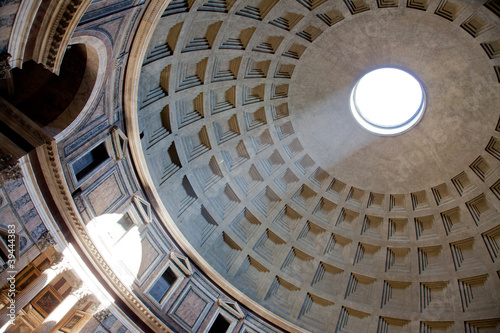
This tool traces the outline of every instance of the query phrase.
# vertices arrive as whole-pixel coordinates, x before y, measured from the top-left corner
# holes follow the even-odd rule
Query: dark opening
[[[123,231],[123,233],[127,232],[134,224],[128,215],[124,215],[117,223],[121,228]]]
[[[213,323],[208,333],[222,333],[227,331],[230,325],[230,324],[224,316],[223,316],[219,313],[216,319]]]
[[[13,96],[3,96],[32,120],[43,128],[54,120],[65,111],[74,98],[82,82],[87,64],[87,51],[84,45],[78,44],[72,46],[66,50],[60,70],[59,76],[46,69],[32,60],[25,62],[22,69],[14,68],[11,73],[13,78],[14,86],[14,92]]]
[[[169,266],[162,275],[156,282],[152,288],[149,293],[153,298],[159,302],[161,302],[162,299],[178,278]]]
[[[135,224],[134,223],[128,214],[124,214],[117,223],[118,228],[113,229],[113,231],[108,233],[114,241],[114,245],[118,243],[127,233]]]
[[[105,141],[87,153],[79,159],[72,165],[77,181],[81,180],[95,169],[102,163],[108,159],[109,155],[106,149]]]
[[[2,246],[2,250],[0,252],[0,258],[4,261],[2,262],[7,263],[8,261],[8,252],[6,253],[5,254]],[[3,233],[0,233],[1,242],[2,240],[7,247],[8,244],[8,235]]]
[[[14,143],[25,152],[27,153],[34,149],[36,147],[34,147],[20,135],[16,132],[13,130],[2,121],[0,121],[0,132],[5,135],[8,139]]]

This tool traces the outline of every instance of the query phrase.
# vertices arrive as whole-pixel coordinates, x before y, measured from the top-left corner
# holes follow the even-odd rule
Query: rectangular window
[[[102,163],[106,161],[109,157],[106,147],[106,143],[102,141],[102,143],[95,147],[80,158],[75,162],[72,165],[73,170],[77,181],[80,181],[88,175]]]
[[[169,266],[165,271],[155,283],[151,289],[150,288],[149,294],[159,303],[160,303],[171,287],[177,280],[177,276]]]
[[[231,324],[224,316],[219,313],[216,318],[211,327],[208,333],[220,333],[227,332]]]
[[[126,212],[108,231],[108,234],[112,240],[114,245],[118,243],[135,224],[131,218]]]

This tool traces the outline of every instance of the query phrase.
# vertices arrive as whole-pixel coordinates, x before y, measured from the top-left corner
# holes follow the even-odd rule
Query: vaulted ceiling
[[[500,309],[498,250],[491,241],[500,235],[499,127],[500,93],[500,11],[492,1],[358,0],[188,0],[171,2],[156,27],[142,64],[137,106],[144,157],[154,186],[173,222],[203,259],[232,285],[255,302],[296,325],[317,332],[335,329],[355,329],[369,322],[370,315],[379,316],[386,327],[404,328],[412,320],[420,320],[425,328],[452,328],[453,322],[495,317]],[[427,93],[427,111],[417,126],[403,134],[389,137],[372,135],[357,124],[349,111],[349,97],[353,86],[364,73],[383,66],[403,68],[420,79]],[[340,318],[329,317],[333,308],[340,308]],[[342,327],[342,316],[350,316],[349,327]]]

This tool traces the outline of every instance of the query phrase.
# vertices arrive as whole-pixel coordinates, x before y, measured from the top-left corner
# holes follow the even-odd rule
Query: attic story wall
[[[123,270],[125,278],[131,277],[130,270],[135,269],[130,287],[136,297],[142,301],[153,314],[173,331],[203,331],[210,326],[220,312],[230,319],[233,330],[253,330],[271,332],[282,332],[255,314],[237,306],[237,317],[224,309],[225,304],[232,304],[233,300],[189,261],[167,232],[148,202],[135,175],[135,171],[125,144],[119,147],[124,150],[119,157],[116,153],[116,137],[112,132],[117,128],[124,132],[123,107],[121,97],[122,84],[127,60],[127,51],[134,36],[134,30],[137,26],[146,5],[138,1],[132,3],[124,1],[111,3],[101,1],[91,5],[74,34],[74,38],[82,42],[88,37],[98,38],[105,46],[108,57],[105,67],[98,70],[105,72],[105,81],[81,126],[57,145],[66,180],[79,213],[85,224],[95,226],[99,238],[99,218],[116,214],[132,215],[137,228],[133,230],[137,238],[125,238],[126,245],[130,241],[138,241],[134,248],[140,250],[141,256],[133,258],[139,262],[131,264],[123,258],[115,259],[115,267],[117,271]],[[180,278],[169,292],[168,299],[157,302],[150,295],[155,283],[170,266]],[[104,145],[108,156],[104,156],[98,165],[81,179],[75,175],[75,167],[79,160],[100,145]],[[123,328],[112,316],[100,321],[91,320],[84,329],[90,331],[94,325],[96,331],[122,332]],[[102,249],[105,253],[114,249]]]

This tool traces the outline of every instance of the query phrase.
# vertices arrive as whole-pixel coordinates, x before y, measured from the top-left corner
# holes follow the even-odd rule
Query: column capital
[[[3,181],[9,181],[21,178],[22,174],[20,166],[18,160],[11,154],[0,149],[0,175]]]
[[[36,243],[42,253],[44,251],[51,246],[55,246],[56,244],[50,232],[47,230],[42,234],[36,242]]]
[[[56,253],[58,254],[53,255],[51,259],[50,269],[56,271],[58,275],[59,274],[70,269],[71,269],[71,267],[69,261],[60,253]]]
[[[0,80],[2,80],[7,79],[11,77],[11,66],[9,62],[11,58],[12,58],[10,54],[5,52],[1,52],[3,53],[0,53]]]
[[[94,315],[94,316],[99,322],[103,322],[106,319],[111,315],[111,312],[107,309],[101,306],[98,310]]]
[[[88,308],[86,312],[91,314],[93,315],[105,309],[102,305],[101,303],[94,301],[94,303]]]
[[[72,290],[70,294],[71,294],[77,297],[79,301],[82,301],[84,298],[92,293],[88,287],[83,281],[79,281],[77,284],[72,287]]]

